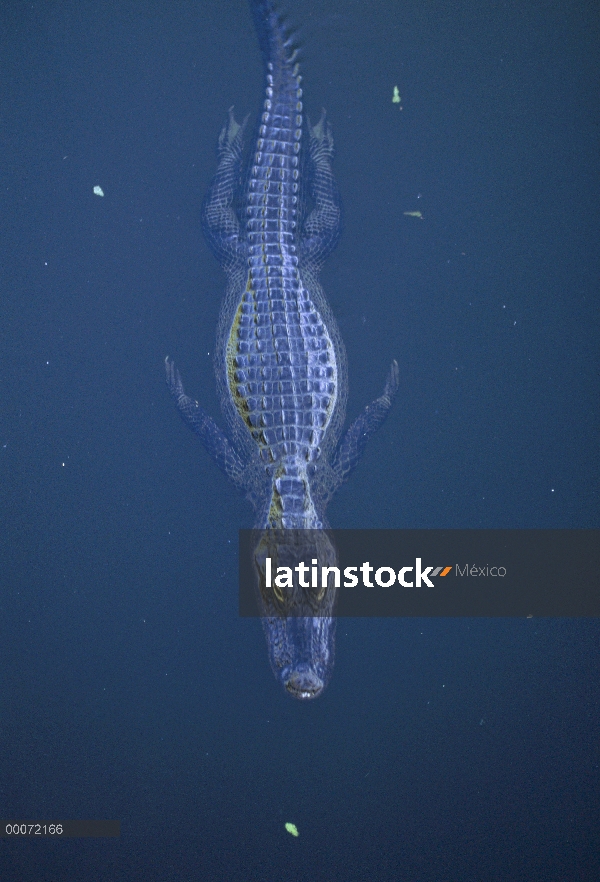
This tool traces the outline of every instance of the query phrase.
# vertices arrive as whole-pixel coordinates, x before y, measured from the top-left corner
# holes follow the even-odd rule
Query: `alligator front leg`
[[[391,365],[382,395],[369,404],[350,426],[340,440],[332,461],[332,467],[336,482],[335,489],[346,480],[356,466],[365,447],[370,437],[384,421],[392,405],[399,386],[399,368],[395,359]]]
[[[225,474],[242,490],[244,465],[227,438],[211,417],[205,412],[198,402],[188,397],[185,393],[180,375],[172,360],[167,356],[165,363],[167,378],[167,384],[184,422],[197,434],[205,448]]]

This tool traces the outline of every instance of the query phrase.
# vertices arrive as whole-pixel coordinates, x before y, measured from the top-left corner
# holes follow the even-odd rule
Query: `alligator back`
[[[344,417],[346,394],[345,356],[342,341],[317,281],[318,262],[337,240],[340,213],[330,167],[332,139],[322,120],[319,129],[309,129],[307,162],[301,162],[303,133],[302,92],[295,50],[270,2],[251,4],[265,61],[266,93],[254,148],[249,160],[235,246],[228,260],[228,288],[220,320],[215,369],[230,433],[252,440],[270,479],[270,493],[260,512],[257,526],[320,528],[324,523],[319,477],[321,457],[337,443]],[[326,173],[319,182],[329,208],[323,220],[323,198],[306,219],[306,197],[313,196],[321,164]],[[236,129],[224,137],[222,156],[232,165],[239,163],[240,149],[235,142],[240,132]],[[214,185],[205,204],[204,218],[209,238],[216,219]],[[307,219],[309,234],[302,227]]]

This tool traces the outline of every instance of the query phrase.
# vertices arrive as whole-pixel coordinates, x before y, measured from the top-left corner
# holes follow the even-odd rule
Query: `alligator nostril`
[[[314,672],[309,670],[303,671],[296,670],[291,673],[285,684],[285,688],[292,696],[302,700],[310,699],[318,697],[323,690],[324,686],[323,682]]]

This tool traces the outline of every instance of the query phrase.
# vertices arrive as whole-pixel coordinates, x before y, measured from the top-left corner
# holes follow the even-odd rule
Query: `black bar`
[[[116,838],[120,836],[120,821],[102,820],[0,820],[0,839],[26,840],[46,838],[51,839],[80,838]]]
[[[263,541],[268,531],[240,531],[240,616],[268,615],[305,616],[332,615],[331,598],[335,600],[333,615],[359,617],[600,617],[600,530],[532,530],[329,530],[330,548],[328,567],[333,559],[342,576],[337,591],[326,596],[329,605],[320,610],[317,591],[313,585],[301,590],[295,585],[301,578],[305,584],[309,576],[298,573],[288,594],[279,592],[269,607],[260,599],[269,595],[266,586],[262,593],[257,590],[262,557],[267,547],[274,574],[278,556],[283,562],[290,548],[297,549],[308,569],[320,546],[310,531],[269,531],[270,543]],[[360,568],[365,561],[371,566],[370,587],[361,579],[358,585],[344,585],[344,567]],[[428,568],[429,579],[420,579],[421,569]],[[382,583],[375,584],[375,575],[379,567]],[[278,605],[282,612],[263,612]],[[299,568],[287,566],[288,573]]]

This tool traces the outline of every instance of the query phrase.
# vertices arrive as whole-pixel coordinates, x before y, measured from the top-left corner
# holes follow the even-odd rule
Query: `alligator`
[[[264,589],[264,556],[280,531],[323,531],[323,537],[306,553],[331,560],[336,556],[325,535],[328,528],[325,512],[329,499],[354,469],[367,442],[388,414],[399,385],[398,364],[393,360],[382,392],[343,433],[347,394],[347,365],[344,345],[319,281],[320,268],[340,237],[341,204],[332,172],[333,137],[324,111],[315,126],[303,117],[301,79],[295,46],[272,0],[249,0],[265,66],[266,94],[254,146],[244,170],[243,136],[248,119],[238,125],[232,110],[218,140],[218,168],[204,201],[202,213],[203,230],[209,245],[225,271],[227,284],[219,319],[215,356],[215,371],[227,435],[195,400],[186,395],[179,372],[170,358],[165,359],[168,387],[185,422],[193,430],[219,467],[248,498],[255,509],[255,529],[262,532],[255,554],[262,601],[262,620],[273,671],[290,696],[306,700],[320,695],[331,676],[335,638],[334,595],[327,591],[294,611]]]

